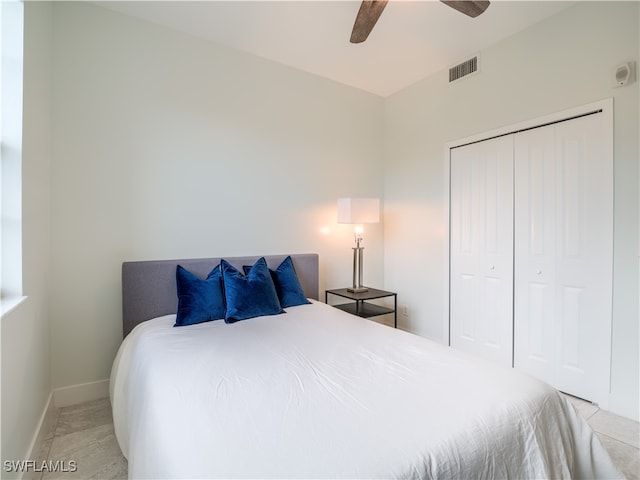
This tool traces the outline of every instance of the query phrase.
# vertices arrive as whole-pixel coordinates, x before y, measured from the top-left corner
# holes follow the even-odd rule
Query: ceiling
[[[361,1],[309,1],[237,1],[116,1],[96,2],[103,7],[197,36],[385,97],[431,74],[447,68],[473,54],[570,6],[576,2],[493,0],[487,11],[476,19],[472,19],[435,0],[421,0],[417,1],[391,0],[366,42],[352,45],[348,40]]]

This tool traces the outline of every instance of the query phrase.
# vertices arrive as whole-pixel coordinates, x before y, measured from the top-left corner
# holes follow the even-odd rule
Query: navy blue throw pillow
[[[185,326],[224,318],[225,310],[221,271],[219,264],[211,271],[205,280],[201,279],[178,264],[176,271],[176,277],[178,301],[178,306],[175,326]]]
[[[272,276],[281,306],[284,308],[311,303],[306,297],[303,290],[294,267],[291,257],[287,256],[277,269],[271,271]]]
[[[271,274],[281,306],[284,308],[311,303],[306,297],[294,267],[291,257],[287,256],[276,270],[270,270]],[[252,266],[243,266],[243,269],[246,275]]]
[[[223,259],[221,264],[224,292],[226,304],[225,322],[230,323],[259,316],[280,314],[284,312],[280,304],[274,284],[265,259],[261,257],[249,270],[245,275]]]

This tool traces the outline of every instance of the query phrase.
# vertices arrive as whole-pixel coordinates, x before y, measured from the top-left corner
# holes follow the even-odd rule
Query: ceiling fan
[[[353,28],[350,40],[351,43],[360,43],[365,41],[375,25],[389,0],[363,0],[357,15]],[[441,2],[458,11],[473,18],[477,17],[487,9],[490,3],[488,0],[440,0]]]

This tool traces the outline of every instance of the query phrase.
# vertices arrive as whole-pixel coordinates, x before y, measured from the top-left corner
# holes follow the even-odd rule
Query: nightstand
[[[325,290],[325,303],[328,303],[328,296],[333,295],[351,300],[354,302],[332,305],[333,306],[349,313],[365,318],[369,318],[381,315],[390,314],[394,314],[394,328],[397,328],[397,293],[370,288],[365,292],[351,292],[345,288]],[[368,302],[370,300],[392,297],[394,298],[394,307],[390,308]]]

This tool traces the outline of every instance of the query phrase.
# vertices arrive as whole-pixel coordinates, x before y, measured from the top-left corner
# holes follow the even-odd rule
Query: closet
[[[451,243],[450,330],[452,346],[491,358],[504,364],[512,365],[513,337],[513,210],[513,173],[514,169],[513,134],[457,148],[451,151],[451,186],[450,219]]]
[[[612,115],[599,109],[576,116],[450,148],[450,213],[449,316],[451,345],[523,370],[553,385],[561,391],[604,405],[608,402],[610,367],[613,245],[613,176]]]

